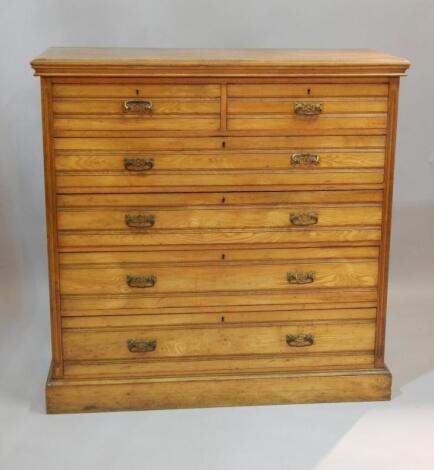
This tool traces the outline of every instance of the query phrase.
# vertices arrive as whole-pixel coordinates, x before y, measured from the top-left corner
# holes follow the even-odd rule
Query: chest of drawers
[[[48,413],[66,412],[389,399],[391,376],[384,363],[386,298],[393,169],[399,79],[410,65],[406,60],[371,51],[83,49],[51,48],[31,63],[37,75],[41,75],[53,358],[46,390]]]

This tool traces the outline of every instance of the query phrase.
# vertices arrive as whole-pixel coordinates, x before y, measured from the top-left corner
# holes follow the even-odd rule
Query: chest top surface
[[[154,48],[86,48],[53,47],[48,49],[31,63],[37,75],[94,75],[129,76],[146,75],[151,69],[161,74],[176,73],[199,75],[236,75],[249,70],[251,74],[268,75],[332,75],[343,74],[350,75],[391,76],[404,74],[410,63],[405,59],[369,49],[176,49]]]

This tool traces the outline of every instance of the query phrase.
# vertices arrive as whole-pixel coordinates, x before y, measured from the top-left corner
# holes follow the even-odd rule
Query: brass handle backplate
[[[321,114],[323,110],[323,104],[321,103],[303,102],[298,102],[294,103],[294,113],[299,115],[312,116]]]
[[[126,214],[125,217],[125,223],[128,227],[135,228],[142,228],[153,227],[157,218],[153,215],[144,214],[134,215],[130,214]]]
[[[295,153],[291,155],[291,165],[318,165],[320,162],[320,156],[316,154],[304,153]]]
[[[292,224],[298,226],[305,226],[314,225],[318,223],[319,217],[318,219],[318,214],[314,212],[299,212],[295,213],[290,213],[289,219]]]
[[[153,111],[153,105],[152,101],[146,100],[125,100],[123,106],[125,112],[140,113],[149,113]]]
[[[287,279],[288,283],[293,284],[309,284],[314,282],[315,278],[315,272],[312,271],[308,272],[301,272],[295,271],[293,272],[288,272],[287,275]]]
[[[145,171],[150,170],[154,167],[154,160],[151,158],[147,159],[143,158],[125,158],[124,161],[124,166],[125,170],[136,172],[141,172]]]
[[[303,347],[310,346],[314,344],[314,339],[313,335],[309,334],[289,335],[289,333],[286,337],[286,341],[289,347]]]
[[[126,278],[128,286],[134,288],[149,288],[154,287],[157,281],[157,277],[154,275],[137,276],[131,275],[127,275],[127,278]]]
[[[155,339],[144,340],[140,339],[129,339],[127,342],[127,346],[130,352],[151,352],[156,350],[157,344],[157,340]]]

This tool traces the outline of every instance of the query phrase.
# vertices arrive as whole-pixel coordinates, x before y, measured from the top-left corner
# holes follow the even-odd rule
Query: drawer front
[[[267,187],[278,190],[293,186],[315,187],[319,185],[337,186],[359,185],[382,185],[384,180],[384,136],[313,136],[309,137],[293,137],[278,137],[178,138],[161,138],[83,139],[55,139],[56,153],[55,162],[57,173],[56,182],[58,191],[63,193],[86,192],[110,192],[126,190],[130,192],[193,191],[226,188],[245,190],[254,187]]]
[[[330,204],[325,201],[338,197],[337,193],[279,193],[271,195],[258,193],[246,193],[241,196],[233,193],[203,195],[199,196],[186,195],[126,196],[60,196],[58,213],[59,243],[61,247],[76,246],[145,246],[168,245],[283,243],[311,243],[333,241],[371,241],[379,239],[382,209],[378,202],[367,204]],[[375,201],[380,192],[360,193],[343,192],[339,197],[344,202],[352,199],[356,202],[361,194]]]
[[[135,84],[110,85],[104,84],[55,84],[53,90],[54,134],[58,136],[75,135],[84,135],[92,133],[115,131],[192,131],[217,131],[220,127],[220,85]]]
[[[58,228],[65,231],[78,230],[124,230],[128,233],[133,233],[144,230],[157,233],[161,230],[174,230],[193,229],[197,230],[220,229],[251,229],[256,228],[264,230],[278,228],[297,229],[301,228],[312,229],[327,227],[375,226],[381,225],[381,206],[364,206],[336,207],[312,205],[307,207],[294,205],[277,208],[256,206],[252,203],[251,207],[213,208],[172,208],[146,207],[142,209],[136,208],[110,208],[106,209],[76,208],[68,210],[63,209],[58,211]],[[299,233],[301,239],[304,233]]]
[[[58,152],[55,159],[56,168],[57,172],[92,172],[93,177],[95,172],[114,172],[116,176],[120,174],[146,177],[146,184],[148,184],[149,176],[163,172],[205,171],[210,170],[217,171],[243,170],[247,171],[258,170],[277,170],[284,171],[301,169],[305,172],[310,172],[321,169],[357,169],[384,168],[384,151],[321,151],[311,152],[295,151],[232,152],[232,151],[184,153],[178,152],[156,152],[143,155],[118,153],[113,155],[109,153],[97,155]],[[168,185],[170,176],[166,174]],[[179,177],[186,176],[183,172]],[[299,172],[298,177],[304,177]]]
[[[156,315],[156,323],[163,321],[162,312],[176,314],[173,321],[183,321],[180,313],[195,314],[189,323],[206,321],[197,313],[210,312],[223,313],[224,321],[241,321],[239,316],[232,318],[227,311],[248,311],[253,308],[261,310],[268,309],[300,310],[310,303],[312,309],[321,304],[321,308],[359,308],[354,318],[362,318],[363,308],[375,306],[377,292],[375,287],[365,287],[343,288],[344,284],[358,285],[360,277],[363,285],[372,285],[376,279],[375,268],[378,258],[378,247],[348,247],[240,249],[165,251],[60,253],[60,262],[62,285],[62,311],[64,316],[115,315],[127,315],[143,313]],[[311,289],[320,278],[318,270],[312,285],[289,283],[287,273],[293,270],[303,271],[311,263],[331,276],[322,278],[322,284],[332,285],[340,283],[337,289]],[[243,317],[243,321],[259,321],[259,315],[269,321],[303,319],[347,319],[351,317],[341,309],[333,317],[329,310],[326,316],[294,316],[277,317],[275,312]],[[142,275],[148,273],[157,277],[154,287],[128,287],[127,275]],[[160,289],[194,289],[191,293],[184,292],[174,293],[156,292]],[[161,286],[163,270],[167,280],[172,279],[171,283]],[[243,276],[240,283],[231,284],[231,278]],[[173,272],[180,278],[177,282],[173,280]],[[221,292],[216,289],[229,289],[231,292]],[[102,294],[101,290],[117,293]],[[260,291],[264,285],[271,287]]]
[[[234,327],[158,329],[104,330],[63,330],[64,360],[148,359],[153,358],[171,358],[219,356],[283,354],[305,355],[310,353],[372,351],[374,346],[375,330],[375,322],[351,322],[323,324],[308,323],[279,325]]]
[[[368,288],[377,286],[378,264],[376,260],[371,260],[332,262],[297,262],[289,261],[283,262],[244,264],[226,262],[202,264],[169,265],[153,264],[140,265],[139,263],[128,266],[116,267],[62,267],[60,274],[60,290],[63,295],[121,294],[138,296],[149,296],[166,293],[193,293],[255,291],[286,291],[297,290],[308,291],[313,289],[332,288],[336,289],[347,288]]]
[[[313,133],[317,132],[339,134],[352,129],[356,132],[363,132],[384,133],[387,125],[387,102],[388,86],[383,84],[245,84],[228,86],[227,126],[229,130],[240,131],[273,131],[307,133]]]

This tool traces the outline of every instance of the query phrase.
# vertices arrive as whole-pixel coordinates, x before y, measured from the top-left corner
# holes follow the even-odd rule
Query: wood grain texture
[[[62,295],[93,294],[130,294],[147,296],[152,294],[189,292],[193,293],[220,292],[290,290],[300,289],[308,291],[312,289],[329,288],[376,287],[378,266],[376,262],[368,261],[331,263],[307,263],[287,261],[273,264],[247,264],[241,265],[229,263],[208,264],[208,266],[196,266],[187,264],[183,266],[139,265],[127,266],[120,268],[61,268],[60,277],[60,287]],[[156,276],[157,280],[155,286],[144,289],[130,287],[127,282],[127,276],[152,276]],[[303,285],[287,282],[287,272],[315,272],[315,281]]]
[[[315,191],[271,192],[232,192],[214,193],[210,192],[194,193],[179,193],[175,196],[169,193],[147,194],[105,194],[57,195],[57,204],[58,208],[81,207],[89,206],[96,207],[120,207],[167,206],[171,207],[190,206],[221,206],[223,196],[225,207],[230,207],[234,205],[251,205],[253,199],[256,204],[260,205],[273,206],[277,204],[323,204],[374,203],[381,203],[383,198],[383,191],[362,190],[326,191],[317,190]]]
[[[93,412],[98,411],[178,408],[193,408],[214,406],[231,406],[324,402],[389,400],[391,391],[391,377],[388,369],[377,369],[324,372],[251,374],[222,376],[209,375],[200,377],[166,378],[157,378],[81,380],[48,380],[46,389],[47,413]]]
[[[382,227],[382,242],[380,252],[377,319],[375,358],[375,363],[376,367],[384,367],[385,332],[387,301],[388,278],[390,243],[390,239],[392,208],[393,185],[396,137],[398,104],[399,80],[395,79],[391,79],[390,84],[390,89],[388,133],[388,137],[386,151],[386,183],[384,197],[384,203]]]
[[[259,356],[217,359],[196,358],[192,359],[137,360],[133,361],[124,360],[112,361],[65,361],[65,377],[74,378],[124,377],[148,377],[179,376],[187,374],[195,376],[206,374],[252,373],[321,370],[364,369],[373,368],[373,353],[355,352],[357,353],[313,353],[306,355]]]
[[[100,330],[68,329],[63,334],[65,360],[110,360],[125,359],[134,360],[155,358],[194,357],[222,358],[226,356],[236,356],[278,354],[308,355],[312,353],[362,351],[373,351],[375,336],[375,323],[371,321],[342,323],[306,323],[257,326],[243,326],[221,325],[213,327],[201,327],[191,326],[187,329],[179,327],[149,327],[145,329]],[[131,352],[127,345],[129,340],[143,341],[148,340],[156,341],[155,351],[139,352]],[[302,347],[292,347],[287,344],[287,335],[312,335],[314,344]]]
[[[77,329],[84,328],[112,328],[162,326],[214,325],[228,324],[233,325],[248,323],[253,324],[284,322],[315,321],[320,322],[326,320],[376,320],[376,308],[344,308],[308,310],[276,310],[268,309],[257,311],[250,311],[234,312],[224,308],[214,313],[166,313],[143,315],[111,315],[70,317],[64,316],[62,320],[62,328],[66,329],[71,328]]]
[[[302,49],[160,49],[136,48],[50,48],[31,62],[37,75],[62,76],[159,76],[173,76],[177,77],[188,76],[220,77],[279,76],[352,76],[378,76],[403,75],[410,64],[407,60],[379,52],[365,49],[354,50],[344,49],[326,50]]]
[[[120,315],[166,313],[175,312],[202,312],[212,310],[231,309],[235,310],[259,307],[270,309],[277,309],[324,308],[343,308],[357,304],[369,307],[375,306],[377,298],[377,288],[349,289],[341,288],[339,289],[323,289],[299,290],[289,289],[285,292],[278,291],[262,292],[220,293],[216,294],[204,293],[169,295],[164,294],[148,296],[122,295],[111,295],[107,296],[99,295],[74,295],[62,296],[62,316]]]
[[[410,66],[407,60],[372,51],[264,50],[166,50],[160,49],[52,48],[31,63],[37,75],[42,75],[42,95],[53,359],[47,390],[47,410],[55,412],[383,399],[390,398],[390,374],[384,366],[384,339],[394,154],[399,76]],[[155,350],[138,352],[128,347],[127,340],[156,340]],[[318,116],[303,116],[296,112],[296,103],[320,104]],[[146,113],[124,105],[127,100],[145,100],[151,103]],[[287,334],[307,339],[304,348],[287,341]],[[131,277],[152,276],[152,283],[138,284]],[[133,226],[146,216],[153,216],[149,227]]]
[[[318,157],[318,163],[312,164],[294,164],[291,160],[292,155],[300,152],[287,150],[289,151],[237,152],[226,151],[216,152],[157,152],[138,154],[129,154],[122,152],[115,153],[95,154],[75,152],[70,153],[58,152],[55,159],[56,171],[64,173],[82,174],[91,171],[95,179],[108,172],[116,172],[117,176],[131,174],[125,169],[124,162],[125,158],[153,158],[153,168],[142,175],[142,180],[148,180],[151,174],[158,174],[164,171],[169,176],[176,172],[217,170],[221,171],[230,170],[304,170],[297,173],[299,177],[303,177],[303,172],[314,172],[320,169],[360,168],[382,168],[384,164],[384,151],[337,151],[333,152],[321,151],[315,153]]]
[[[56,200],[56,178],[53,154],[51,96],[52,92],[52,84],[50,79],[43,78],[41,81],[41,92],[43,139],[45,188],[48,262],[51,329],[52,363],[52,373],[54,378],[61,378],[63,375],[63,356],[60,311],[59,275],[57,249],[57,223]]]
[[[58,213],[58,226],[60,231],[67,230],[124,230],[130,233],[158,230],[203,229],[228,229],[277,228],[300,229],[296,222],[291,222],[291,216],[314,214],[314,225],[305,227],[306,231],[310,228],[358,226],[370,226],[381,225],[381,207],[360,206],[356,207],[304,206],[285,206],[278,208],[266,208],[255,206],[253,200],[251,206],[246,208],[188,208],[164,209],[157,207],[148,207],[131,209],[127,207],[114,210],[110,208],[96,210],[92,208],[85,208],[69,210],[62,209]],[[152,227],[144,228],[131,227],[126,220],[126,216],[133,217],[153,216],[154,220]]]

